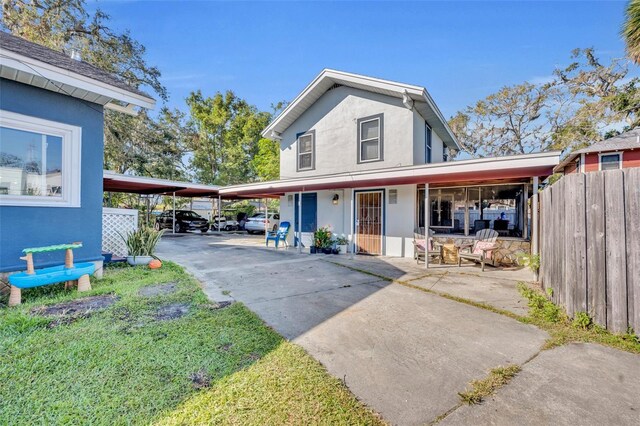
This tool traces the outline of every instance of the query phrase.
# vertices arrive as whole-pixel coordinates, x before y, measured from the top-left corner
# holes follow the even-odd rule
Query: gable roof
[[[640,149],[640,127],[639,127],[614,137],[597,142],[585,148],[574,151],[568,155],[554,168],[554,172],[562,171],[565,167],[567,165],[576,159],[581,154],[628,150]]]
[[[425,88],[417,86],[350,73],[329,69],[324,69],[276,118],[268,127],[263,130],[262,135],[268,138],[276,137],[283,132],[326,92],[336,85],[345,86],[398,98],[408,101],[412,101],[413,106],[443,140],[448,147],[460,150],[460,147],[455,136],[447,124],[446,120]]]
[[[0,31],[0,77],[13,80],[65,94],[116,109],[124,109],[121,105],[109,103],[114,100],[125,103],[130,113],[133,105],[152,109],[155,105],[155,100],[142,91],[129,85],[103,70],[93,65],[79,60],[73,59],[62,53],[5,32]]]

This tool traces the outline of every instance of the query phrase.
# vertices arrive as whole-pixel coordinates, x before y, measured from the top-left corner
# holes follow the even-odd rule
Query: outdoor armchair
[[[499,234],[497,231],[490,229],[482,229],[476,233],[473,243],[466,243],[458,246],[458,266],[460,267],[463,259],[481,263],[482,267],[482,271],[484,271],[485,263],[495,267],[497,264],[493,255],[493,251],[498,248],[496,241]]]
[[[413,241],[414,249],[414,258],[418,264],[421,260],[425,261],[425,255],[432,257],[438,257],[439,263],[443,263],[443,245],[433,240],[434,232],[435,231],[429,230],[429,237],[426,241],[425,234],[425,227],[415,228]]]

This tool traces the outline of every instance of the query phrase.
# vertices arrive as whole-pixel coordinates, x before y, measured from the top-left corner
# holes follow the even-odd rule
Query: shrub
[[[522,266],[528,267],[531,271],[536,272],[540,269],[540,255],[533,255],[525,253],[520,253],[517,259],[517,263]]]
[[[331,233],[327,227],[319,227],[314,233],[314,241],[315,247],[322,248],[330,248],[332,245],[332,240]]]
[[[592,320],[590,316],[585,312],[577,312],[574,317],[572,322],[572,326],[576,328],[583,329],[588,329],[592,324]]]

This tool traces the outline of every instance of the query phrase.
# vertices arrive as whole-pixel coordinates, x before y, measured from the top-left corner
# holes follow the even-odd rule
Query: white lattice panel
[[[112,253],[116,256],[126,256],[127,252],[126,245],[122,237],[138,229],[138,210],[132,209],[103,208],[102,219],[102,251]]]

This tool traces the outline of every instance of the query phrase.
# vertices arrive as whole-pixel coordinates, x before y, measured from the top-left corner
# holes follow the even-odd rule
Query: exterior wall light
[[[338,205],[339,197],[339,195],[338,194],[334,194],[332,200],[332,204],[334,205]]]

